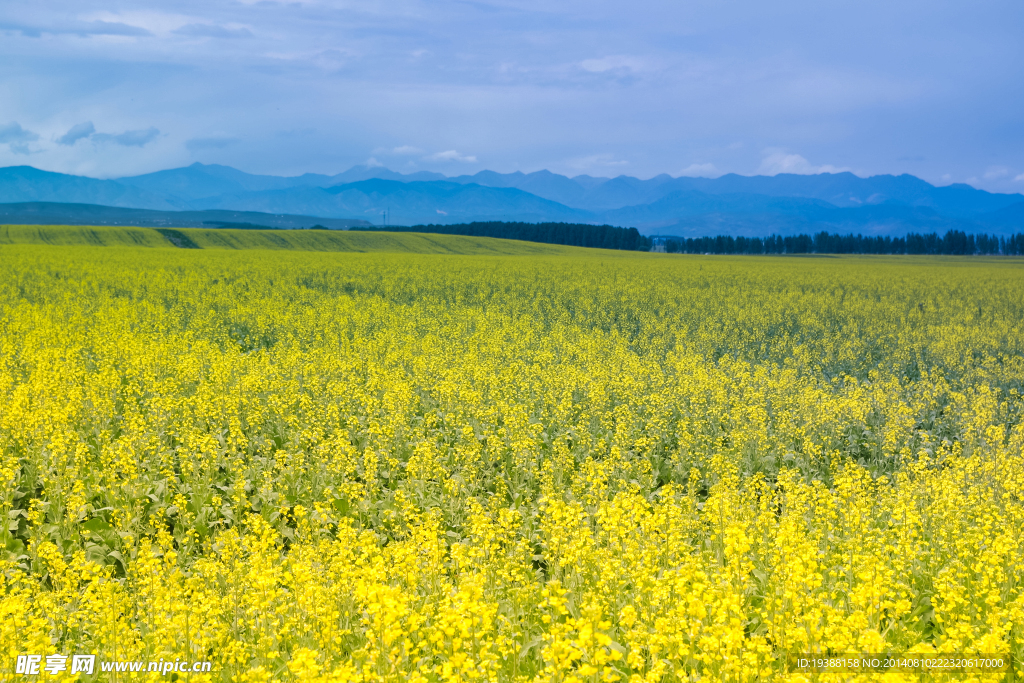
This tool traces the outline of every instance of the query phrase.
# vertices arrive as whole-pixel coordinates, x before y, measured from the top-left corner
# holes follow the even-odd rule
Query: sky
[[[116,0],[4,0],[0,5],[0,166],[21,165],[98,177],[119,177],[202,162],[266,174],[337,173],[357,164],[382,165],[400,172],[431,170],[454,176],[483,170],[631,176],[808,173],[847,170],[862,175],[911,173],[940,186],[959,181],[995,192],[1024,192],[1024,2],[1017,0],[958,2],[903,0],[811,1],[541,0],[194,0],[151,2]]]

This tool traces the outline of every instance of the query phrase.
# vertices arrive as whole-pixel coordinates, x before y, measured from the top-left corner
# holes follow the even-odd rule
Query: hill
[[[0,245],[127,246],[158,248],[348,252],[376,252],[467,255],[553,255],[577,252],[579,248],[492,238],[451,235],[379,232],[307,230],[271,231],[255,230],[48,225],[0,225]]]
[[[336,229],[371,225],[366,221],[355,219],[338,219],[288,214],[272,214],[250,211],[211,210],[197,211],[163,211],[83,204],[52,202],[24,202],[18,203],[0,204],[0,223],[46,225],[108,225],[154,227],[230,227],[245,224],[270,228],[294,229],[311,227],[315,225]]]
[[[70,246],[80,245],[97,246],[173,247],[170,241],[158,231],[150,228],[110,226],[29,225],[0,225],[0,245],[30,244]]]

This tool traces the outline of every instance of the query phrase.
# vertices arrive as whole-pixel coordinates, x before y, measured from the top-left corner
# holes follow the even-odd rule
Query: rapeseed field
[[[893,258],[721,258],[577,251],[535,256],[357,254],[0,245],[0,680],[31,680],[16,671],[19,656],[93,654],[107,660],[211,661],[208,673],[40,672],[37,680],[590,682],[852,680],[853,675],[794,673],[786,657],[795,653],[979,653],[1024,656],[1024,266],[1013,260]],[[952,680],[996,680],[1013,674],[945,674]],[[921,680],[917,674],[888,674],[879,680]]]

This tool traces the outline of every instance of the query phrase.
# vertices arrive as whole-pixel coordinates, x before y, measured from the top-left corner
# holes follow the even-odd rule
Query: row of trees
[[[944,235],[910,233],[904,237],[844,235],[821,232],[812,236],[804,234],[794,236],[742,237],[722,236],[694,238],[663,238],[664,250],[669,253],[709,254],[804,254],[808,253],[833,254],[911,254],[934,255],[1024,255],[1024,234],[1017,234],[1006,237],[982,234],[972,235],[959,231],[949,231]]]
[[[620,228],[615,226],[548,222],[544,223],[500,222],[495,221],[445,225],[437,225],[353,227],[351,230],[429,233],[500,238],[561,245],[635,251],[649,251],[653,243],[651,239],[641,235],[636,228]]]
[[[490,221],[445,225],[386,226],[355,227],[351,230],[431,233],[501,238],[560,245],[648,252],[658,242],[669,253],[708,254],[907,254],[930,255],[1024,255],[1024,233],[1005,236],[978,234],[974,235],[955,230],[948,231],[944,235],[911,233],[901,237],[833,234],[825,231],[812,235],[803,234],[791,236],[743,237],[723,236],[692,238],[663,237],[654,239],[642,236],[636,228],[622,228],[614,226],[551,222],[535,223]]]

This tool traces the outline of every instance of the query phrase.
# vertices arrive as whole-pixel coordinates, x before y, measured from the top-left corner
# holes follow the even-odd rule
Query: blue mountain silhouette
[[[745,176],[730,174],[715,179],[662,176],[644,180],[627,176],[613,178],[569,177],[548,171],[504,173],[489,171],[449,178],[437,173],[401,174],[382,167],[357,166],[337,175],[315,174],[287,177],[250,174],[227,166],[195,164],[186,167],[109,180],[47,172],[28,166],[0,168],[0,203],[12,204],[3,213],[4,222],[15,222],[19,214],[13,204],[39,202],[187,212],[212,210],[296,215],[381,223],[387,218],[390,224],[453,223],[477,220],[566,221],[636,227],[648,234],[693,236],[708,234],[758,235],[771,233],[788,234],[821,230],[895,235],[913,231],[942,231],[950,229],[1004,234],[1024,230],[1024,195],[991,193],[961,184],[937,187],[911,175],[882,175],[862,178],[851,173],[807,175]],[[76,216],[68,206],[61,215]],[[34,221],[44,214],[36,208]],[[91,211],[94,219],[103,212]]]

